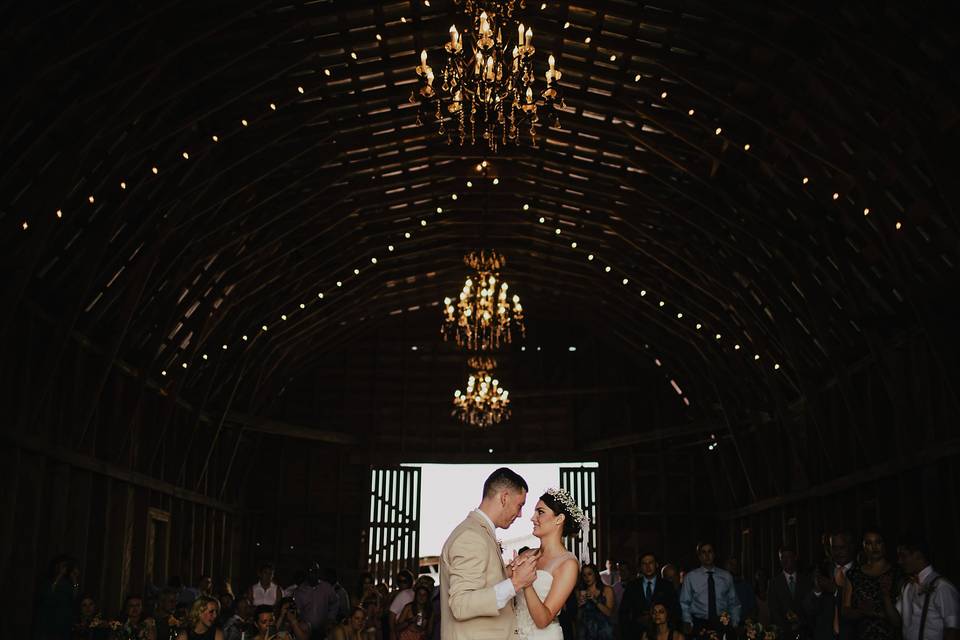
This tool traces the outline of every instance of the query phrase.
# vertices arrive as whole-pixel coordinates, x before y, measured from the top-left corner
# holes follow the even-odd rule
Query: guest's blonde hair
[[[199,621],[200,616],[206,608],[208,604],[214,604],[218,611],[220,606],[217,599],[210,597],[201,595],[194,600],[188,615],[188,623],[191,629],[195,628],[195,627]]]

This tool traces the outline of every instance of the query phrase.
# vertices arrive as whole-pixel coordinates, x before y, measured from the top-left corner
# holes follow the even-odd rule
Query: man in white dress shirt
[[[901,617],[903,640],[960,640],[960,597],[955,586],[935,571],[928,559],[929,553],[927,546],[920,538],[907,537],[897,546],[898,561],[905,574],[911,578],[903,587],[896,603],[896,608]]]

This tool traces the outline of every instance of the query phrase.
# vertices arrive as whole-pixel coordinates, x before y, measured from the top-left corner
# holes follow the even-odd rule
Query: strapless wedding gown
[[[563,634],[559,623],[556,618],[548,625],[542,629],[537,628],[528,611],[525,596],[521,593],[517,597],[517,605],[516,612],[518,633],[520,640],[563,640]],[[550,590],[553,580],[552,574],[542,569],[538,569],[536,579],[532,586],[542,602],[545,600]]]

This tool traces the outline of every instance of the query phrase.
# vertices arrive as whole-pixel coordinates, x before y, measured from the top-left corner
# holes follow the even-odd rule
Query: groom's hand
[[[511,580],[516,591],[518,592],[522,589],[533,584],[536,578],[536,562],[535,558],[518,558],[513,563],[513,568]]]

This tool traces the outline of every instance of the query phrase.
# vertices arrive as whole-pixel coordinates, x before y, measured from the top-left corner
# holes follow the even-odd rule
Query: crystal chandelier
[[[475,372],[468,378],[466,392],[462,393],[459,389],[455,391],[453,402],[454,408],[451,415],[468,424],[481,428],[489,427],[510,418],[509,392],[500,386],[498,380],[491,375],[497,363],[491,358],[473,357],[468,360],[468,364]]]
[[[434,85],[435,75],[427,60],[427,51],[423,50],[416,71],[420,80],[419,87],[412,92],[410,101],[419,104],[417,124],[432,119],[436,122],[440,136],[447,138],[448,143],[475,144],[478,136],[494,153],[500,145],[519,143],[521,130],[528,130],[531,141],[535,141],[535,127],[541,113],[551,127],[557,124],[557,109],[564,106],[558,82],[562,74],[556,69],[553,54],[548,59],[549,69],[545,72],[546,88],[539,93],[535,90],[533,61],[535,50],[532,44],[533,30],[514,20],[515,13],[524,6],[523,0],[464,0],[468,23],[462,35],[454,25],[449,28],[450,40],[443,47],[444,60],[438,86]]]
[[[464,258],[464,263],[476,272],[467,278],[456,302],[448,297],[444,299],[444,320],[441,331],[446,341],[452,335],[459,346],[471,350],[492,350],[512,341],[512,329],[514,325],[524,336],[523,311],[518,294],[508,299],[508,284],[500,280],[499,271],[505,263],[505,259],[494,251],[489,254],[472,252]]]

